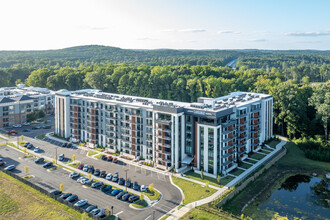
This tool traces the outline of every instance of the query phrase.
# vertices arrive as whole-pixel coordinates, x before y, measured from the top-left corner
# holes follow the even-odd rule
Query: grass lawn
[[[36,138],[40,140],[44,139],[46,135],[44,134],[42,134],[36,137]]]
[[[11,136],[7,134],[3,133],[0,134],[3,136],[9,138],[11,138]]]
[[[282,141],[280,140],[274,140],[272,141],[268,144],[270,147],[275,148],[277,144],[278,144]]]
[[[246,163],[243,163],[243,162],[238,166],[245,169],[248,169],[252,166],[254,166]]]
[[[0,172],[0,213],[1,219],[18,219],[22,220],[37,219],[82,219],[82,214],[72,209],[65,205],[60,203],[49,197],[30,187],[2,172]],[[86,217],[87,220],[92,218]]]
[[[147,202],[144,200],[139,200],[139,201],[133,204],[132,203],[133,207],[138,208],[143,208],[148,206]]]
[[[216,211],[213,213],[203,210],[199,208],[194,208],[187,213],[181,218],[179,219],[184,220],[196,219],[203,220],[214,220],[216,219],[227,220],[238,219],[236,218],[232,218],[228,216],[224,215],[220,213],[217,213],[216,215]]]
[[[248,158],[244,161],[254,164],[258,162],[259,161],[252,160]]]
[[[215,194],[216,190],[212,188],[209,187],[207,188],[208,192],[206,192],[206,188],[201,186],[200,184],[195,183],[185,180],[181,178],[176,177],[172,177],[173,183],[180,187],[184,193],[185,196],[183,204],[185,205],[186,204],[205,198],[211,196],[214,192]]]
[[[325,173],[330,171],[329,163],[325,162],[311,160],[305,157],[304,153],[292,142],[288,142],[285,146],[287,149],[287,154],[284,156],[276,163],[264,173],[251,183],[243,190],[232,199],[222,206],[223,209],[231,212],[235,214],[241,214],[240,211],[247,202],[255,195],[259,192],[272,180],[274,181],[269,188],[273,188],[274,185],[281,184],[280,181],[283,181],[284,176],[274,179],[274,177],[286,170],[297,170],[300,174],[299,169],[306,173],[313,172],[317,170],[323,171]],[[251,210],[248,206],[243,212],[247,211]],[[257,210],[256,206],[252,210]],[[284,175],[291,175],[288,173]],[[262,193],[265,194],[266,192]]]
[[[100,152],[103,152],[104,150],[104,148],[94,148],[92,149]]]
[[[154,192],[149,191],[149,188],[146,193],[143,194],[145,195],[151,200],[158,200],[160,197],[160,193],[156,190],[152,191]]]
[[[72,167],[74,168],[77,168],[80,163],[79,162],[75,162],[68,165]]]
[[[164,220],[170,216],[171,215],[166,214],[168,215],[166,215],[161,218],[160,219],[160,220]]]
[[[95,156],[94,157],[94,158],[99,159],[103,156],[101,155],[105,155],[103,154],[99,154]]]
[[[208,181],[210,185],[214,185],[215,186],[220,187],[227,184],[228,183],[235,178],[231,177],[221,177],[220,180],[220,186],[217,182],[217,179],[210,177],[204,175],[204,179],[202,181],[200,174],[196,173],[192,171],[189,171],[184,174],[185,176],[185,177],[193,179],[199,181],[204,182],[204,183]]]
[[[260,160],[266,156],[266,155],[261,154],[257,153],[253,153],[252,155],[249,155],[249,157],[257,160]]]
[[[18,141],[18,144],[23,147],[26,142],[24,141]]]
[[[92,156],[98,153],[94,151],[89,150],[91,151],[88,152],[88,156]]]
[[[235,169],[234,170],[229,173],[236,176],[238,176],[244,172],[245,171],[237,168]]]

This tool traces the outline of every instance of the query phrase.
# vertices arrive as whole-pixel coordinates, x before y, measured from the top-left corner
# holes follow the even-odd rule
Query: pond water
[[[249,215],[254,219],[266,219],[278,217],[286,217],[289,219],[330,219],[330,186],[329,181],[316,177],[311,177],[304,175],[296,175],[287,178],[280,186],[279,188],[272,192],[270,196],[269,195],[259,201],[256,201],[257,208],[254,206],[253,214]]]

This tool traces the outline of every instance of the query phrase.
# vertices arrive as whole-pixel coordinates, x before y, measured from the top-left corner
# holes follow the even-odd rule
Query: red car
[[[83,169],[84,165],[85,164],[80,163],[77,168],[81,170]]]
[[[7,134],[18,134],[18,131],[14,130],[10,130],[12,131],[8,131]]]
[[[113,161],[115,163],[119,162],[118,161],[117,158],[114,158]]]
[[[107,159],[107,161],[112,161],[113,160],[112,156],[108,156]]]
[[[5,164],[5,162],[4,161],[0,161],[0,166],[6,165]]]

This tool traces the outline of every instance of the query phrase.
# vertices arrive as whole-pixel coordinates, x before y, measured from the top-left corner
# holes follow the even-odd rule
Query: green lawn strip
[[[268,144],[269,146],[275,149],[276,145],[280,143],[282,141],[278,140],[274,140],[269,143]]]
[[[148,206],[148,203],[144,200],[140,200],[137,202],[132,204],[133,207],[138,208],[143,208]]]
[[[26,142],[24,141],[18,141],[18,143],[22,148]]]
[[[181,218],[179,219],[184,220],[196,219],[205,220],[214,220],[216,219],[227,220],[238,219],[236,218],[232,218],[229,216],[222,214],[219,210],[215,210],[211,212],[209,211],[204,210],[200,208],[194,208],[187,213]]]
[[[82,219],[82,214],[75,210],[51,198],[27,185],[12,177],[0,171],[0,216],[5,219],[73,219]],[[86,217],[87,220],[92,218]]]
[[[249,169],[252,165],[253,167],[253,165],[245,163],[242,163],[238,166],[245,169]]]
[[[220,186],[217,182],[217,179],[210,177],[204,175],[203,180],[201,179],[201,175],[192,171],[189,171],[184,174],[185,176],[185,177],[196,180],[202,182],[207,182],[211,185],[219,187],[223,187],[221,186],[225,185],[233,179],[235,178],[229,176],[227,177],[220,177]]]
[[[70,166],[74,168],[77,168],[80,163],[81,162],[76,162],[68,164]]]
[[[104,148],[94,148],[92,149],[100,152],[103,152],[104,150]]]
[[[238,176],[244,172],[246,171],[244,170],[242,170],[237,168],[235,169],[229,173],[236,176]]]
[[[9,138],[11,138],[11,136],[7,134],[3,133],[0,134],[3,136]]]
[[[246,187],[238,194],[232,199],[222,206],[223,209],[239,215],[241,214],[240,211],[243,207],[252,197],[260,192],[271,180],[275,181],[269,186],[269,190],[274,190],[276,186],[280,186],[285,179],[292,174],[291,172],[285,174],[275,179],[279,174],[288,170],[293,170],[293,173],[311,173],[317,170],[325,173],[330,172],[330,168],[329,163],[320,161],[316,161],[306,158],[303,152],[292,142],[288,142],[285,146],[287,149],[287,154],[284,156],[276,163],[270,168],[252,182]],[[244,213],[252,211],[249,206],[245,209]],[[269,195],[268,190],[261,195]],[[254,207],[256,212],[256,207]],[[252,205],[253,208],[253,202]]]
[[[255,164],[259,161],[256,161],[248,158],[244,161],[254,164]]]
[[[94,157],[94,158],[99,159],[101,159],[102,155],[105,155],[103,154],[99,154],[95,156]]]
[[[165,215],[161,218],[159,219],[161,220],[165,220],[166,219],[171,215],[168,214],[166,215]]]
[[[180,178],[176,177],[172,177],[173,183],[180,187],[184,193],[185,196],[183,204],[187,204],[210,196],[214,193],[216,192],[216,190],[212,188],[208,187],[209,188],[203,187],[199,184]],[[205,191],[207,190],[208,192]]]
[[[88,152],[88,156],[92,156],[96,154],[97,154],[99,153],[91,150]]]
[[[42,140],[47,136],[44,134],[40,134],[42,135],[38,135],[36,138],[40,140]]]
[[[153,190],[152,193],[148,188],[147,192],[144,193],[144,195],[145,195],[151,200],[158,200],[160,198],[160,194],[157,190]]]
[[[249,155],[249,157],[257,160],[260,160],[266,156],[267,155],[256,153],[252,153],[254,154]]]

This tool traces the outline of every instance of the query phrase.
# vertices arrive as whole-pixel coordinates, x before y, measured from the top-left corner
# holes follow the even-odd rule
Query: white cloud
[[[208,30],[202,29],[166,29],[164,30],[160,30],[160,32],[181,32],[194,33],[198,33],[205,32]]]
[[[216,34],[241,34],[241,32],[240,31],[226,30],[221,30],[216,32],[218,33]]]
[[[314,32],[291,32],[285,33],[285,35],[290,36],[307,37],[313,37],[326,36],[330,36],[330,30],[322,30],[324,31]]]
[[[248,41],[255,42],[266,42],[269,40],[265,39],[252,39]]]

